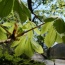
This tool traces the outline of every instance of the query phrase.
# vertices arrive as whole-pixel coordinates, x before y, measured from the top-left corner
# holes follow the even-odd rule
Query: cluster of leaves
[[[5,22],[5,19],[3,23],[0,24],[0,40],[1,48],[3,49],[2,52],[2,54],[4,50],[7,51],[7,49],[10,55],[10,50],[12,53],[13,51],[15,56],[19,56],[23,54],[28,55],[26,56],[30,57],[35,53],[33,52],[44,53],[43,49],[39,43],[38,45],[37,39],[36,37],[40,35],[40,36],[44,37],[43,39],[45,40],[43,41],[48,48],[52,46],[54,43],[55,42],[60,42],[58,43],[64,42],[65,44],[65,28],[64,30],[65,26],[65,23],[62,18],[57,17],[53,18],[55,17],[46,18],[44,21],[44,23],[42,22],[43,23],[38,26],[35,26],[37,25],[33,22],[28,20],[31,18],[31,13],[28,8],[24,5],[22,1],[18,0],[1,0],[0,3],[0,18],[3,19],[5,18],[6,20]],[[13,16],[12,17],[13,19],[8,20],[8,16],[12,13]],[[5,57],[9,59],[8,60],[12,58],[8,57],[8,55],[4,53],[7,57]],[[0,21],[2,22],[2,20]],[[40,26],[42,27],[39,27]]]

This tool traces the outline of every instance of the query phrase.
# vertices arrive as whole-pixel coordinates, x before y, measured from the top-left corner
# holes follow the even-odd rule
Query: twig
[[[39,25],[26,31],[22,33],[17,35],[17,37],[21,36],[28,32],[37,28],[43,25],[44,24],[46,23],[43,23]]]

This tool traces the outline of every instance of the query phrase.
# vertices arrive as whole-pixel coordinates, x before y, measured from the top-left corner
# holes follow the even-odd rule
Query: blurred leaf
[[[34,35],[33,36],[33,31],[29,31],[27,34],[28,38],[31,39],[32,39]]]
[[[56,42],[60,43],[64,42],[63,41],[60,35],[57,33]]]
[[[31,13],[29,9],[22,3],[24,2],[21,2],[21,5],[24,13],[30,18],[31,18]]]
[[[56,39],[56,32],[52,26],[51,28],[47,34],[44,40],[44,42],[48,48],[52,46],[54,43]]]
[[[32,47],[35,51],[39,53],[43,53],[44,52],[42,47],[40,47],[42,46],[38,44],[35,40],[31,40]]]
[[[19,0],[16,0],[14,4],[14,11],[17,17],[18,19],[19,17],[19,21],[20,19],[22,23],[26,21],[28,17],[31,17],[31,13],[30,12],[27,8],[23,3],[18,1]]]
[[[34,53],[34,51],[32,47],[31,41],[28,39],[26,40],[25,49],[25,54],[29,57],[31,57]]]
[[[40,31],[38,28],[35,28],[34,30],[39,36],[41,32]]]
[[[46,22],[51,22],[55,20],[57,18],[55,17],[51,17],[47,18],[43,21]]]
[[[5,34],[1,28],[0,29],[0,41],[5,40],[7,39],[7,35]]]
[[[44,24],[41,28],[41,34],[43,34],[47,32],[51,27],[53,24],[53,22],[48,22]]]
[[[25,45],[26,40],[26,36],[23,36],[23,37],[20,42],[19,44],[15,49],[15,55],[18,56],[19,56],[24,53]]]
[[[65,24],[62,18],[58,18],[54,23],[55,24],[53,24],[58,33],[60,33],[60,34],[65,32]]]
[[[63,36],[62,39],[65,44],[65,36]]]
[[[0,17],[6,17],[8,14],[9,16],[9,14],[12,10],[14,0],[2,0],[0,3]]]

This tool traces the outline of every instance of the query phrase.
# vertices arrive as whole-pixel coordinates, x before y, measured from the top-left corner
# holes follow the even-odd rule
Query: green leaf
[[[30,12],[27,8],[23,3],[18,1],[19,0],[16,0],[14,4],[14,11],[16,14],[18,18],[22,23],[26,21],[28,17],[32,17],[31,16]]]
[[[23,37],[20,42],[19,44],[15,49],[15,56],[19,56],[24,53],[25,45],[26,40],[26,36],[23,36]]]
[[[14,21],[10,21],[12,22],[7,22],[3,23],[3,26],[7,27],[7,30],[12,34],[14,29],[14,25],[15,25]]]
[[[35,28],[34,30],[39,36],[41,34],[40,30],[37,28]]]
[[[43,53],[43,47],[42,49],[41,45],[38,44],[35,40],[31,40],[32,47],[35,51],[39,53]]]
[[[30,18],[31,18],[31,13],[29,9],[22,3],[24,2],[21,2],[21,5],[24,13]]]
[[[32,39],[34,35],[33,36],[33,31],[29,31],[27,34],[28,38],[31,39]]]
[[[13,61],[13,56],[11,55],[6,51],[4,54],[5,58],[6,59],[11,61],[12,59]]]
[[[0,41],[8,39],[7,38],[6,32],[5,34],[1,28],[0,29]]]
[[[62,39],[65,44],[65,36],[63,36]]]
[[[7,17],[5,16],[9,15],[10,11],[11,12],[13,5],[14,0],[2,0],[0,3],[0,17]]]
[[[63,20],[64,19],[59,18],[53,23],[55,24],[53,24],[58,33],[60,33],[60,34],[65,32],[65,24]]]
[[[36,24],[35,23],[30,21],[29,23],[30,23],[31,28],[37,27],[36,26]],[[40,30],[37,28],[35,28],[34,31],[36,34],[40,35]]]
[[[44,40],[44,42],[48,48],[52,46],[54,43],[56,39],[56,32],[52,26],[51,28],[47,34]]]
[[[60,34],[57,33],[56,40],[56,42],[60,43],[64,42],[63,41],[61,37]]]
[[[34,51],[32,47],[31,41],[28,39],[26,40],[25,49],[25,54],[29,57],[31,57],[34,53]]]
[[[44,22],[51,22],[55,20],[57,18],[55,17],[50,17],[45,19],[44,18]]]
[[[48,22],[44,24],[41,28],[41,34],[44,34],[45,33],[50,29],[54,22]]]

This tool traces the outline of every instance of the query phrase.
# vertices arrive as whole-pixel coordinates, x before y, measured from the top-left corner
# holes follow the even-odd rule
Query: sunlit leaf
[[[32,39],[34,35],[33,36],[33,31],[29,31],[27,34],[28,38],[31,39]]]
[[[36,29],[33,30],[36,32],[39,36],[41,32],[40,31],[37,27]]]
[[[7,38],[7,37],[6,33],[3,32],[1,28],[0,29],[0,40],[3,41],[1,40],[6,40]]]
[[[26,36],[24,36],[22,40],[21,40],[19,44],[15,49],[15,55],[18,56],[19,56],[24,53],[25,45],[26,40]]]
[[[62,38],[57,32],[56,41],[56,42],[61,43],[63,42]]]
[[[54,43],[56,39],[56,32],[52,26],[51,28],[47,34],[44,40],[44,44],[45,43],[47,47],[51,47]]]
[[[31,57],[34,53],[34,51],[32,47],[32,46],[31,42],[28,38],[25,45],[25,54],[29,57]]]
[[[51,27],[53,24],[53,22],[48,22],[44,24],[41,29],[41,34],[43,34],[47,32]]]
[[[40,45],[34,40],[31,41],[32,47],[35,51],[39,53],[43,53],[43,48],[40,46],[42,45]]]
[[[15,26],[14,21],[10,21],[12,22],[7,22],[3,23],[3,26],[7,27],[7,29],[12,35],[14,28],[14,24]]]

